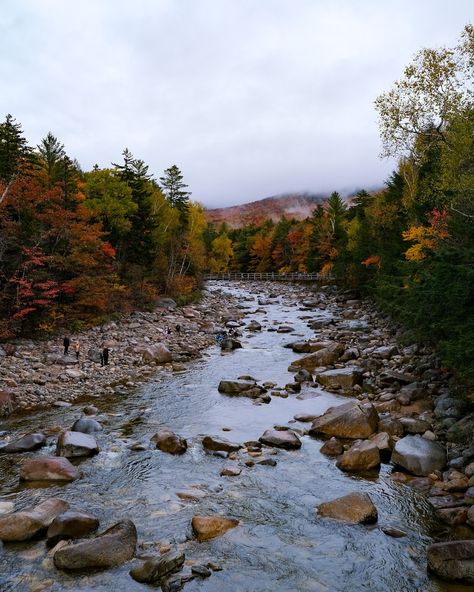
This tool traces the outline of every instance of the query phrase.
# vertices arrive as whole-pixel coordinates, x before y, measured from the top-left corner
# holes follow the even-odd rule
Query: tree
[[[183,181],[183,176],[179,168],[175,165],[174,165],[164,171],[164,175],[160,177],[161,187],[171,206],[177,209],[180,213],[180,218],[184,226],[187,219],[189,203],[189,198],[192,192],[186,191],[187,186]]]
[[[48,187],[50,187],[62,179],[62,165],[66,156],[64,146],[50,131],[46,137],[42,139],[40,144],[37,147],[40,158],[40,168],[44,173]]]
[[[26,140],[23,135],[21,124],[17,123],[12,115],[8,114],[5,119],[4,123],[0,124],[0,204],[5,198],[13,182],[20,174],[25,172],[31,165],[32,154]]]

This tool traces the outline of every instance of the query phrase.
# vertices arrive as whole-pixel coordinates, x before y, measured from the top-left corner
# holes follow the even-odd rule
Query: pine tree
[[[161,187],[162,190],[172,207],[173,207],[179,210],[181,223],[186,226],[187,216],[188,218],[189,198],[192,192],[186,191],[187,186],[183,181],[183,176],[179,168],[175,165],[174,165],[164,171],[164,175],[160,177]]]
[[[12,115],[8,114],[5,119],[4,123],[0,124],[0,183],[4,186],[0,196],[0,203],[4,200],[12,183],[17,176],[27,170],[31,165],[32,159],[31,150],[28,146],[26,140],[23,136],[23,132],[20,124],[16,122]]]

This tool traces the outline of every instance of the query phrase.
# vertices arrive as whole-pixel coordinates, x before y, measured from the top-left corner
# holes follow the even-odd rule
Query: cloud
[[[0,18],[0,76],[4,82],[0,99],[0,114],[12,113],[23,125],[27,136],[34,145],[50,130],[64,142],[70,155],[77,158],[85,168],[117,161],[125,145],[147,162],[158,177],[165,168],[175,163],[181,168],[195,198],[210,206],[227,205],[292,190],[320,191],[381,184],[395,164],[377,159],[380,149],[373,98],[390,86],[419,47],[454,44],[470,13],[470,1],[454,0],[447,11],[442,0],[400,1],[395,5],[374,0],[349,1],[297,0],[139,0],[133,3],[114,0],[83,0],[73,5],[62,0],[5,0]]]

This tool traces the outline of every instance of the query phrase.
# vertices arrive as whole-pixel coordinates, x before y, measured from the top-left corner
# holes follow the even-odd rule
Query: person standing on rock
[[[102,351],[101,358],[102,366],[107,365],[108,365],[109,357],[109,348],[105,347],[104,347]]]
[[[70,341],[69,337],[65,336],[63,342],[64,350],[64,354],[65,356],[68,355],[69,345],[70,347]]]
[[[75,347],[76,360],[79,360],[80,352],[80,343],[78,342],[76,342]]]

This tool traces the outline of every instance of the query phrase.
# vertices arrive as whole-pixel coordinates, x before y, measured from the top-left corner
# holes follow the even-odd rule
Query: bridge
[[[332,281],[332,277],[329,275],[312,272],[310,273],[304,272],[276,273],[275,272],[259,273],[254,272],[248,273],[228,272],[226,273],[209,273],[204,276],[204,280],[235,280],[272,281],[303,282]]]

